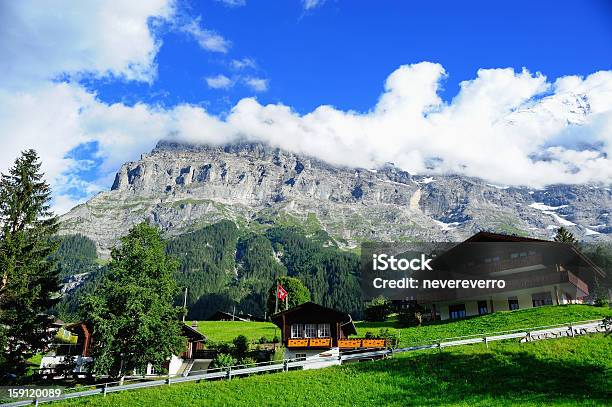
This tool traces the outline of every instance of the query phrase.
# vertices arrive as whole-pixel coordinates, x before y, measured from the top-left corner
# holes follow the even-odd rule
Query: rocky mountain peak
[[[304,225],[324,229],[342,246],[353,247],[365,240],[389,241],[406,239],[458,241],[480,230],[486,230],[548,238],[562,225],[584,240],[609,239],[612,235],[612,193],[609,187],[589,185],[556,185],[541,190],[493,185],[483,180],[455,175],[414,176],[390,164],[377,169],[337,167],[318,160],[261,144],[241,142],[225,145],[199,145],[162,141],[148,154],[144,154],[140,160],[124,164],[118,172],[111,190],[99,194],[62,217],[63,233],[83,233],[96,242],[102,254],[106,253],[131,226],[144,220],[155,222],[169,235],[177,235],[222,219],[231,219],[243,228],[256,227],[276,222]]]

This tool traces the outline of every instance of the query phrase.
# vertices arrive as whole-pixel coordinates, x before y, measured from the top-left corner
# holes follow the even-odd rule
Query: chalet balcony
[[[337,346],[341,349],[377,348],[382,348],[386,347],[386,339],[381,339],[354,338],[350,339],[341,339],[337,340]],[[332,338],[292,338],[287,340],[287,348],[331,348],[333,343]]]
[[[505,259],[498,261],[487,263],[482,263],[474,265],[459,265],[458,270],[462,272],[466,271],[472,274],[479,274],[479,275],[503,272],[514,270],[518,270],[526,268],[539,267],[544,267],[543,255],[536,253],[523,257],[519,257],[511,259]]]

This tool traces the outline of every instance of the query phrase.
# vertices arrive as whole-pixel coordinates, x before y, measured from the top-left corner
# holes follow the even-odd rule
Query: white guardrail
[[[571,323],[473,335],[441,339],[424,344],[401,348],[366,351],[356,351],[342,352],[340,356],[324,357],[308,361],[296,359],[289,359],[226,367],[193,372],[186,376],[179,375],[152,380],[148,380],[141,378],[124,381],[122,385],[119,381],[100,384],[86,390],[75,388],[64,389],[62,396],[55,398],[45,398],[24,400],[2,405],[8,407],[15,407],[50,402],[95,395],[105,395],[114,392],[196,381],[237,377],[256,373],[284,371],[301,368],[310,363],[319,363],[329,361],[365,360],[386,357],[394,354],[429,349],[440,349],[448,347],[491,342],[495,341],[520,338],[520,342],[526,342],[563,337],[572,337],[585,334],[610,332],[611,327],[605,325],[602,320],[590,320]],[[124,384],[129,381],[135,382]]]

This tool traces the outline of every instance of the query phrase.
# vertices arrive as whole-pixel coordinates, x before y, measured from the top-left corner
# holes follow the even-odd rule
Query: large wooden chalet
[[[606,278],[606,273],[583,254],[573,245],[530,238],[485,232],[480,232],[439,256],[433,261],[434,271],[418,272],[416,278],[440,279],[444,280],[502,279],[506,282],[504,289],[439,289],[419,290],[414,298],[406,298],[426,307],[433,319],[455,319],[475,315],[480,315],[503,310],[514,310],[547,305],[556,305],[589,302],[593,295],[592,291]]]

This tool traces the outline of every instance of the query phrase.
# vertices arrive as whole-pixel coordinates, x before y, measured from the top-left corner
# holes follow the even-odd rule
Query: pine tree
[[[179,291],[173,277],[178,268],[178,262],[165,254],[165,244],[157,228],[141,223],[130,230],[127,236],[121,238],[121,246],[111,252],[112,259],[97,291],[84,299],[84,319],[93,329],[92,355],[94,359],[93,372],[99,375],[108,374],[114,377],[122,376],[134,370],[143,371],[149,363],[156,369],[160,369],[163,363],[173,355],[177,355],[184,351],[185,345],[181,332],[180,317],[182,309],[173,305],[173,300]]]
[[[41,165],[35,150],[26,150],[15,162],[8,174],[2,174],[0,180],[0,268],[2,275],[0,286],[0,324],[3,328],[5,346],[2,346],[4,366],[2,370],[20,375],[24,372],[28,358],[45,348],[50,338],[48,329],[53,319],[45,312],[57,302],[59,287],[57,272],[50,258],[57,248],[57,241],[51,237],[58,231],[58,221],[51,211],[49,205],[51,192],[40,171]]]
[[[565,228],[564,227],[560,227],[557,231],[557,233],[554,239],[556,242],[571,243],[575,243],[578,241],[577,240],[572,233]]]

